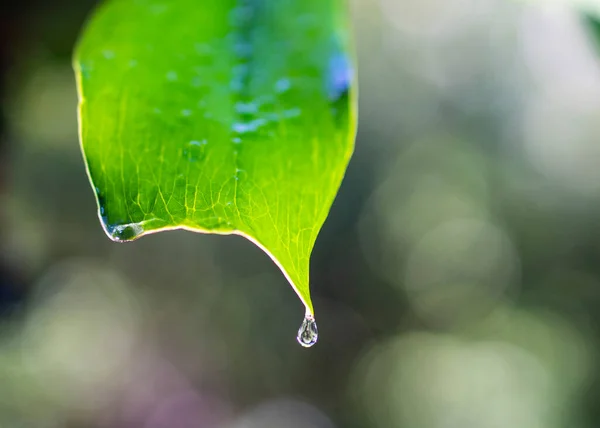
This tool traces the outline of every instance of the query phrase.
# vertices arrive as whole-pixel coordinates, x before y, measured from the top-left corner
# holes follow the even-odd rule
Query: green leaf
[[[197,232],[243,235],[264,250],[279,266],[307,308],[307,314],[313,313],[309,290],[309,258],[318,233],[325,220],[340,185],[353,150],[356,122],[356,88],[345,1],[335,0],[111,0],[98,9],[85,30],[76,50],[74,63],[79,89],[80,138],[92,186],[96,191],[100,217],[106,233],[115,241],[128,241],[150,233],[173,229],[185,229]]]

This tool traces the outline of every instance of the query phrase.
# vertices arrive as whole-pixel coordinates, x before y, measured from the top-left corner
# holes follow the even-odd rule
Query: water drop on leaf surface
[[[297,339],[299,344],[304,347],[311,347],[317,342],[318,338],[318,331],[316,322],[313,316],[307,314],[304,319],[298,333]]]

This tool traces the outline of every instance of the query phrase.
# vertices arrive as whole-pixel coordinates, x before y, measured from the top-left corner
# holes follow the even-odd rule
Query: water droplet
[[[238,133],[243,133],[247,132],[252,129],[247,123],[234,123],[232,126],[233,131],[237,132]]]
[[[115,53],[111,50],[105,50],[102,52],[104,57],[109,60],[114,58],[115,57]]]
[[[192,113],[192,111],[188,109],[185,109],[181,111],[181,114],[186,117],[190,116]]]
[[[342,98],[343,96],[348,94],[353,78],[353,70],[349,59],[344,54],[338,54],[330,59],[328,80],[327,85],[328,94],[331,101],[336,101]]]
[[[207,55],[211,53],[211,49],[210,45],[201,43],[196,43],[194,46],[195,49],[198,54],[202,56]]]
[[[232,130],[237,133],[242,134],[244,133],[257,131],[260,127],[264,126],[267,122],[264,118],[258,118],[249,122],[237,122],[232,125]]]
[[[191,85],[194,87],[198,87],[202,86],[202,79],[200,77],[196,76],[197,77],[192,78]]]
[[[300,116],[301,112],[300,108],[294,108],[286,110],[285,110],[282,115],[285,118],[292,118]]]
[[[237,102],[235,105],[236,112],[242,114],[249,114],[256,113],[258,110],[258,105],[254,103]]]
[[[249,65],[245,63],[242,63],[235,65],[232,70],[233,75],[240,75],[244,76],[248,74],[250,69]]]
[[[241,78],[237,77],[230,82],[230,89],[235,92],[240,92],[243,90],[244,86],[243,82],[242,82]]]
[[[317,342],[318,338],[318,331],[316,322],[313,316],[309,314],[307,314],[304,319],[300,328],[298,332],[297,339],[298,343],[302,346],[307,348],[313,346]]]
[[[182,153],[184,157],[190,162],[194,162],[202,160],[204,157],[204,148],[207,144],[207,140],[196,141],[198,140],[191,140],[188,145],[186,149],[185,147]]]
[[[176,72],[174,71],[169,71],[166,75],[167,80],[172,81],[176,81],[178,78],[178,76]]]
[[[291,87],[291,83],[289,79],[285,78],[281,78],[276,82],[275,86],[276,90],[278,93],[282,93],[288,91]]]
[[[296,17],[296,22],[300,25],[306,28],[317,27],[319,22],[315,15],[310,13],[306,13],[308,14],[303,14]]]
[[[90,77],[91,72],[93,69],[93,63],[91,62],[81,62],[79,65],[82,77],[86,79]]]
[[[249,43],[243,42],[239,42],[234,44],[234,49],[235,55],[239,58],[247,58],[252,55],[253,48],[251,44]]]
[[[134,223],[114,225],[106,224],[106,229],[110,236],[114,241],[121,242],[131,241],[144,232],[142,225],[143,221],[139,223]]]
[[[248,5],[244,5],[234,8],[230,13],[230,22],[232,26],[244,25],[248,23],[252,19],[254,12],[253,8]]]

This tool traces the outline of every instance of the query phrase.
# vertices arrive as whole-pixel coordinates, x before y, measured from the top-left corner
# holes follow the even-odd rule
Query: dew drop
[[[247,22],[251,20],[253,15],[254,11],[251,6],[245,5],[247,6],[239,6],[235,8],[231,11],[230,16],[229,15],[231,25],[235,26],[239,25],[243,25],[247,24]]]
[[[239,78],[234,78],[230,83],[230,89],[234,91],[235,92],[239,92],[243,90],[244,86],[244,85],[241,79]]]
[[[232,130],[237,133],[241,134],[251,132],[257,131],[261,127],[268,123],[264,118],[259,118],[248,122],[237,122],[232,125]]]
[[[251,44],[249,43],[241,42],[237,42],[239,43],[234,44],[234,51],[236,55],[240,58],[248,58],[252,53],[253,48]]]
[[[204,147],[208,142],[205,140],[197,141],[199,140],[191,140],[188,144],[182,151],[183,156],[187,161],[192,162],[196,162],[201,160],[205,157]]]
[[[233,67],[232,72],[235,75],[247,75],[249,71],[250,68],[248,64],[244,63],[240,63]]]
[[[202,79],[199,77],[197,76],[192,79],[191,84],[194,87],[198,87],[202,86]]]
[[[82,77],[86,79],[90,77],[91,72],[93,69],[93,63],[89,62],[81,62],[79,66]]]
[[[235,105],[236,112],[242,114],[252,114],[257,112],[258,108],[257,104],[253,103],[237,102]]]
[[[106,230],[110,236],[113,241],[120,242],[124,242],[133,240],[144,232],[142,225],[143,221],[139,223],[119,224],[114,225],[112,224],[106,224]]]
[[[285,110],[282,115],[285,118],[292,118],[300,116],[301,112],[302,111],[298,108],[293,108],[291,109]]]
[[[202,56],[208,55],[211,53],[211,49],[210,45],[201,43],[196,43],[194,46],[196,53]]]
[[[297,339],[298,343],[302,346],[307,348],[313,346],[317,342],[318,338],[318,331],[316,321],[312,315],[307,314],[304,319],[300,328],[298,332]]]
[[[331,58],[329,66],[329,73],[327,85],[328,94],[331,101],[336,101],[342,98],[343,96],[348,94],[353,78],[353,72],[351,64],[349,60],[346,56],[340,54]]]
[[[282,93],[288,91],[291,87],[291,83],[289,79],[285,78],[281,78],[276,82],[275,86],[276,90],[278,93]]]

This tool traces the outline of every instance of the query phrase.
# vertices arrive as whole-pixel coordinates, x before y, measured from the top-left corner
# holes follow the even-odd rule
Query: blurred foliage
[[[355,157],[314,250],[312,267],[313,301],[319,315],[320,343],[308,352],[294,342],[300,312],[294,294],[268,258],[244,239],[176,232],[145,237],[134,245],[110,243],[100,230],[77,142],[74,83],[67,58],[59,53],[70,49],[84,16],[67,11],[90,8],[85,2],[62,0],[63,13],[43,5],[21,9],[22,24],[4,46],[19,47],[5,72],[7,125],[0,200],[0,261],[9,268],[2,275],[0,338],[0,426],[43,428],[313,427],[488,428],[593,428],[600,425],[600,386],[598,350],[600,331],[600,145],[600,66],[598,52],[578,10],[502,0],[358,0],[353,4],[361,81],[361,116]],[[69,46],[50,48],[51,33],[64,27]]]

